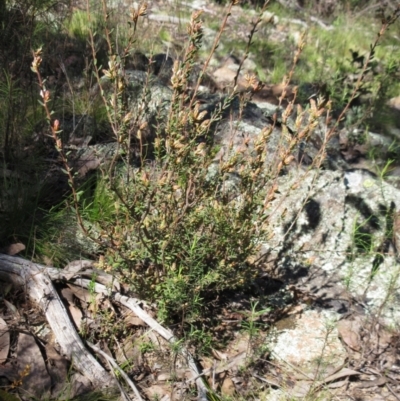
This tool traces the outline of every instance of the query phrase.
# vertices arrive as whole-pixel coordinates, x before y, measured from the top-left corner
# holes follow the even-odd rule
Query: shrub
[[[223,291],[249,287],[257,274],[257,265],[251,261],[268,232],[267,220],[269,203],[277,189],[276,179],[293,159],[292,150],[311,134],[314,122],[324,111],[315,104],[311,113],[308,128],[302,130],[284,146],[282,141],[275,164],[267,164],[267,143],[274,129],[274,125],[264,128],[254,142],[240,149],[227,147],[223,156],[215,157],[222,150],[211,140],[217,123],[234,109],[240,116],[258,83],[254,77],[247,77],[249,92],[239,94],[235,88],[211,111],[201,111],[196,96],[202,77],[221,36],[232,6],[232,1],[208,59],[191,92],[188,80],[192,77],[194,61],[201,46],[203,30],[199,12],[193,14],[188,30],[189,34],[187,47],[182,62],[175,62],[171,80],[173,91],[163,116],[160,112],[152,122],[155,126],[149,128],[149,96],[151,81],[149,74],[139,96],[144,101],[133,110],[126,100],[129,94],[125,79],[124,59],[132,50],[128,47],[123,54],[116,54],[106,30],[110,59],[103,79],[99,68],[95,70],[111,127],[118,145],[116,155],[107,168],[103,168],[101,182],[108,197],[100,210],[96,205],[97,221],[101,234],[97,235],[83,222],[78,193],[72,184],[74,177],[63,156],[71,183],[76,207],[82,227],[86,233],[102,246],[105,252],[104,267],[116,270],[142,297],[158,302],[159,318],[166,320],[177,316],[189,322],[198,317],[207,302]],[[146,7],[142,6],[133,13],[131,38],[134,38],[137,22],[146,12]],[[59,151],[63,154],[57,124],[53,123],[53,134]],[[140,147],[138,167],[133,167],[133,146]],[[154,138],[145,138],[145,131],[154,128]],[[294,104],[290,104],[283,118],[287,118]],[[258,20],[252,30],[251,39],[256,29]],[[120,156],[124,162],[117,162]],[[299,115],[298,127],[302,119]]]
[[[44,86],[40,74],[41,52],[36,52],[32,69],[37,73],[42,92],[43,103],[57,149],[61,156],[72,191],[72,204],[82,231],[100,246],[104,255],[102,262],[103,268],[117,272],[141,297],[157,302],[159,318],[166,321],[179,317],[181,321],[191,322],[203,312],[207,302],[215,299],[222,291],[250,287],[259,271],[255,258],[260,245],[269,235],[268,219],[271,202],[278,190],[278,178],[294,159],[293,152],[301,142],[306,142],[316,129],[319,120],[331,106],[323,99],[311,100],[309,110],[297,109],[297,116],[292,132],[285,128],[289,117],[293,112],[295,99],[288,103],[281,117],[282,132],[272,155],[270,141],[277,124],[277,117],[250,142],[245,140],[242,147],[229,146],[222,148],[214,143],[213,136],[217,123],[231,114],[238,125],[253,93],[260,88],[255,77],[247,76],[248,91],[239,93],[236,86],[211,109],[202,110],[197,94],[202,79],[223,32],[232,7],[237,1],[231,0],[215,42],[202,70],[193,84],[193,67],[202,42],[203,31],[200,11],[193,14],[188,27],[188,40],[182,61],[175,61],[171,81],[173,93],[154,108],[154,89],[150,72],[143,73],[143,84],[135,94],[135,103],[129,102],[132,88],[124,68],[125,59],[133,53],[137,23],[146,13],[146,6],[142,5],[133,11],[128,46],[118,54],[110,36],[111,29],[105,27],[105,37],[108,44],[109,60],[107,69],[96,65],[94,70],[107,115],[116,143],[114,155],[109,164],[103,165],[98,184],[102,191],[97,191],[92,203],[83,202],[75,184],[75,175],[68,163],[68,156],[63,149],[58,120],[53,120],[49,109],[50,93]],[[329,141],[335,133],[335,125],[324,133],[323,143],[319,153],[313,162],[313,166],[320,167]],[[302,36],[295,55],[292,69],[284,80],[284,89],[288,86],[304,45]],[[250,34],[247,53],[261,16],[255,23]],[[360,87],[365,69],[349,101],[353,100]],[[94,59],[96,54],[93,32],[90,32]],[[348,103],[339,117],[341,121],[349,107]],[[379,37],[371,49],[371,55],[378,42]],[[279,102],[284,101],[285,89]],[[233,126],[232,135],[238,127]]]

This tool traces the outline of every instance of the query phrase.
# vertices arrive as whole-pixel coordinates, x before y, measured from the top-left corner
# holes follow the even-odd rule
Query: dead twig
[[[145,400],[141,397],[140,393],[135,385],[130,379],[126,373],[119,367],[115,360],[108,355],[99,348],[93,344],[88,341],[86,341],[90,348],[92,348],[95,352],[99,354],[107,360],[112,366],[115,369],[119,372],[126,382],[134,392],[136,396],[140,401],[144,401]]]

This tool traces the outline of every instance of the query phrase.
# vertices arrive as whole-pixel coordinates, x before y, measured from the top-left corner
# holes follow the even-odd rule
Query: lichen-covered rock
[[[272,267],[279,270],[284,277],[297,278],[296,282],[299,287],[320,298],[326,305],[344,313],[350,304],[355,300],[361,304],[367,313],[380,315],[388,324],[400,321],[400,266],[397,245],[400,239],[399,229],[396,225],[396,218],[400,211],[400,191],[378,178],[368,171],[357,170],[345,171],[312,171],[300,173],[292,172],[279,180],[279,191],[281,195],[270,205],[270,216],[268,222],[274,235],[269,241],[264,243],[262,252],[267,255],[269,260],[275,260]],[[347,299],[340,296],[343,290],[348,290]]]
[[[308,376],[313,379],[319,380],[332,374],[338,370],[344,365],[347,355],[347,353],[340,340],[336,326],[336,321],[340,315],[334,312],[309,310],[298,316],[289,317],[293,320],[293,327],[276,332],[276,338],[271,343],[272,358],[283,361],[298,368]]]

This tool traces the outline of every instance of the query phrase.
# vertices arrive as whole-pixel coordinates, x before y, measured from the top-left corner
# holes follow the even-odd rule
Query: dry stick
[[[118,302],[132,310],[135,314],[147,324],[167,341],[172,344],[176,343],[178,341],[172,333],[159,324],[156,320],[151,317],[139,306],[138,302],[128,297],[122,295],[116,292],[112,297]],[[200,376],[200,374],[193,358],[189,351],[182,347],[182,354],[187,358],[189,366],[195,376],[199,378],[196,379],[196,384],[198,388],[199,396],[199,400],[207,401],[207,394],[208,390]]]
[[[111,382],[110,377],[93,357],[88,353],[76,331],[67,315],[65,308],[50,281],[57,279],[64,279],[62,271],[30,262],[22,258],[9,256],[0,254],[0,275],[17,284],[26,286],[30,295],[42,308],[45,312],[50,325],[65,354],[71,356],[78,370],[89,377],[97,387]],[[162,326],[145,312],[139,305],[141,301],[124,296],[117,292],[112,297],[118,302],[129,308],[141,319],[166,340],[171,343],[178,342],[173,334]],[[207,401],[207,388],[202,380],[201,375],[191,354],[184,347],[181,352],[186,358],[195,378],[199,394],[199,400]],[[109,295],[109,288],[96,282],[94,290],[105,295]],[[88,286],[91,280],[80,279],[79,282],[83,287]],[[43,287],[50,288],[43,296]],[[108,360],[108,356],[102,355]]]
[[[94,351],[98,353],[106,359],[121,375],[134,392],[137,397],[140,401],[144,401],[140,393],[135,385],[130,379],[126,373],[120,368],[113,358],[108,355],[103,351],[99,348],[87,340],[86,342]]]
[[[397,396],[395,392],[387,382],[386,385],[386,386],[390,392],[394,395],[396,399],[400,401],[400,397],[398,395]]]
[[[140,306],[141,301],[136,299],[121,295],[118,291],[112,294],[112,298],[116,301],[129,308],[152,329],[170,343],[174,343],[178,341],[172,333],[161,325],[144,311]],[[187,358],[189,366],[193,373],[199,393],[200,400],[207,400],[207,389],[201,378],[202,374],[200,373],[192,356],[186,349],[182,348],[182,354]],[[63,272],[53,268],[42,267],[48,273],[52,280],[63,278]],[[110,292],[106,286],[95,282],[94,291],[100,293],[108,297]],[[79,284],[83,287],[87,288],[90,284],[92,280],[83,279],[79,279]]]
[[[64,305],[53,285],[51,280],[47,274],[47,267],[43,266],[18,257],[13,257],[0,254],[0,277],[13,283],[18,286],[23,286],[28,296],[36,302],[44,313],[49,324],[63,353],[71,359],[76,369],[90,380],[94,387],[115,385],[112,378],[92,355],[87,350],[84,345],[68,315]]]
[[[121,384],[117,377],[112,364],[107,358],[106,360],[108,365],[111,372],[113,376],[116,381],[118,387],[121,393],[121,397],[122,397],[124,401],[131,401],[131,400]]]

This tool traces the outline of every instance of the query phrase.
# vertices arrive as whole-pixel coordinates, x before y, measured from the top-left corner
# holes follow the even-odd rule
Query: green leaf
[[[76,194],[77,200],[79,201],[81,197],[84,192],[82,189],[80,192],[79,190]]]

